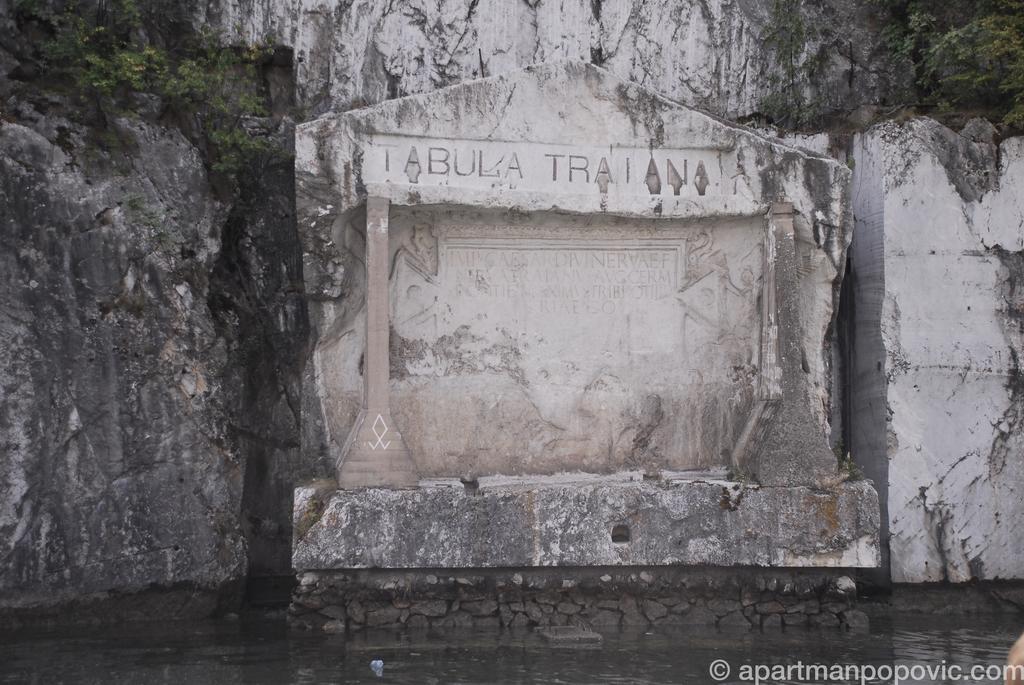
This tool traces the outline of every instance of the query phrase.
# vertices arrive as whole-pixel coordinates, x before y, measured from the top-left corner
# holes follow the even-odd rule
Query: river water
[[[970,668],[1001,664],[1024,624],[1020,618],[937,616],[924,618],[874,619],[869,633],[800,629],[759,633],[719,632],[713,629],[686,630],[604,631],[605,641],[597,647],[549,647],[534,633],[419,633],[368,632],[342,637],[288,631],[283,620],[262,618],[207,623],[167,624],[55,632],[0,634],[0,683],[165,683],[171,685],[261,683],[752,683],[756,664],[768,675],[759,682],[894,682],[884,668],[903,665],[909,683],[988,683],[1000,680],[967,676]],[[716,681],[708,672],[714,661],[724,660],[730,674]],[[869,666],[847,678],[836,678],[835,665]],[[787,679],[763,670],[785,664],[794,668]],[[377,658],[385,662],[382,678],[374,675],[369,663]],[[833,668],[823,680],[811,665]]]

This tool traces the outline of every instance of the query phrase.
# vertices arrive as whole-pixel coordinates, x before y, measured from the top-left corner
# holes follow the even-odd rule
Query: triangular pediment
[[[827,177],[846,172],[840,165],[672,101],[592,65],[571,61],[547,64],[326,117],[299,127],[297,142],[298,177],[333,178],[342,191],[341,210],[360,203],[368,194],[385,196],[395,204],[453,204],[508,208],[526,211],[543,210],[645,216],[737,215],[763,212],[769,202],[804,195],[775,174],[803,183],[803,175],[793,177],[794,168],[810,164]]]

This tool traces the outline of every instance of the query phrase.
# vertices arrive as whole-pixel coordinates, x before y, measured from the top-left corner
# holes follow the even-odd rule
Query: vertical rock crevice
[[[879,570],[863,572],[864,577],[883,588],[889,586],[889,524],[888,505],[889,461],[886,351],[882,336],[882,319],[885,295],[885,250],[884,173],[877,153],[870,140],[861,135],[854,138],[852,145],[854,168],[851,190],[854,230],[849,252],[849,264],[843,286],[847,296],[844,307],[841,293],[841,316],[846,335],[843,341],[846,385],[843,406],[843,442],[857,467],[874,483],[880,502],[880,540],[881,562]]]
[[[279,152],[244,183],[222,229],[222,248],[210,274],[209,305],[219,334],[225,339],[228,355],[224,386],[234,401],[228,408],[227,435],[244,461],[240,518],[247,545],[250,578],[290,575],[292,493],[296,482],[319,475],[303,462],[300,449],[302,372],[308,326],[302,275],[302,253],[296,227],[294,160],[294,126],[286,116],[295,91],[290,76],[290,51],[277,51],[281,59],[273,61],[263,74],[271,111],[276,113],[267,132]]]

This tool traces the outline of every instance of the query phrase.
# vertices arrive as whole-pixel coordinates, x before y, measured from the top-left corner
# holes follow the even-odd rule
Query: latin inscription
[[[391,321],[402,344],[398,359],[411,383],[402,399],[431,442],[420,447],[429,453],[459,455],[452,463],[464,464],[462,455],[488,454],[504,465],[525,457],[525,470],[554,454],[572,455],[584,464],[608,464],[617,469],[634,454],[637,425],[650,425],[651,411],[673,420],[657,421],[659,449],[694,467],[720,464],[742,433],[757,387],[762,334],[763,218],[718,223],[650,222],[543,214],[511,218],[498,212],[460,217],[418,210],[403,210],[395,224],[396,255],[390,287],[395,295]],[[452,426],[474,425],[474,431],[452,431]]]
[[[452,279],[456,296],[478,300],[522,301],[530,312],[544,314],[590,315],[614,315],[623,313],[642,302],[657,302],[672,299],[677,287],[678,250],[671,247],[632,247],[610,246],[578,247],[531,247],[464,245],[448,245],[444,251],[443,264],[446,274]]]
[[[702,197],[725,193],[719,153],[715,150],[577,146],[553,144],[446,140],[381,136],[375,139],[363,168],[364,181],[425,185],[475,186],[486,188],[532,189],[580,193]]]

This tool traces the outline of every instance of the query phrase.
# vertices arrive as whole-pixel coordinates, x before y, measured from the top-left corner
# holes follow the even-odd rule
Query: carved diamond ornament
[[[367,442],[372,451],[379,448],[386,449],[390,446],[390,441],[383,441],[384,436],[388,433],[389,429],[382,415],[378,414],[372,426],[372,431],[377,439],[373,442]]]

